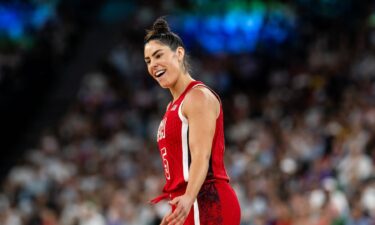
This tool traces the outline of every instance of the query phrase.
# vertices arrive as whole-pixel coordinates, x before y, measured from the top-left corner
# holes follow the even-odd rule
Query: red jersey
[[[189,146],[189,128],[188,119],[183,116],[181,109],[186,95],[192,88],[199,86],[207,87],[201,82],[197,81],[192,81],[187,87],[178,99],[168,105],[166,112],[160,124],[157,135],[157,140],[163,164],[166,181],[163,191],[165,193],[171,193],[186,188],[189,177],[189,169],[191,161],[191,158]],[[223,116],[223,111],[220,104],[220,113],[216,121],[216,126],[212,144],[211,155],[206,181],[211,181],[217,179],[229,181],[229,179],[224,166],[224,154],[225,146],[224,139]],[[221,105],[221,103],[219,98],[216,93],[209,89],[211,91],[216,95]]]

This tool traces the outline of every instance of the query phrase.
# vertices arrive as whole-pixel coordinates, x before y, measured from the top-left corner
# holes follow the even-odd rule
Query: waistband
[[[179,196],[183,195],[185,193],[187,186],[187,185],[176,190],[169,192],[165,192],[162,194],[156,197],[149,201],[150,204],[156,204],[163,200],[168,199],[168,198],[171,200],[176,197]],[[206,180],[203,184],[203,185],[213,183],[219,183],[223,182],[224,183],[228,183],[228,181],[226,180],[218,179],[215,179],[211,180]]]

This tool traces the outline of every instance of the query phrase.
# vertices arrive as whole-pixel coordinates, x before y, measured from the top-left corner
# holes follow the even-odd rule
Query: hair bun
[[[165,19],[161,17],[162,18],[159,18],[154,22],[153,27],[154,34],[170,33],[170,29],[168,24],[166,20]]]

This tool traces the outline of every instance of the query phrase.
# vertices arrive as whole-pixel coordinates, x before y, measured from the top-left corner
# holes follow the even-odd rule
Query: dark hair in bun
[[[159,17],[154,23],[151,30],[147,30],[147,33],[144,39],[144,44],[146,44],[150,41],[153,40],[157,40],[168,46],[173,50],[176,50],[178,46],[184,47],[184,45],[180,37],[176,34],[171,31],[169,27],[168,22],[163,18],[165,17]]]
[[[150,30],[146,30],[146,35],[144,39],[144,44],[146,45],[149,41],[154,40],[156,40],[160,42],[165,45],[169,46],[171,50],[175,51],[178,47],[182,47],[185,48],[185,47],[180,37],[176,34],[171,31],[167,21],[163,17],[159,17],[153,24],[152,29]],[[185,70],[190,73],[190,65],[188,56],[185,52],[184,62],[183,65]]]
[[[162,17],[158,18],[154,23],[152,29],[155,33],[169,33],[171,32],[168,24],[166,20]]]

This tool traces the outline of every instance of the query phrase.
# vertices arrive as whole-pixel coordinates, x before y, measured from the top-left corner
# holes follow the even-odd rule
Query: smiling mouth
[[[165,74],[166,70],[160,70],[155,73],[155,77],[158,78]]]

